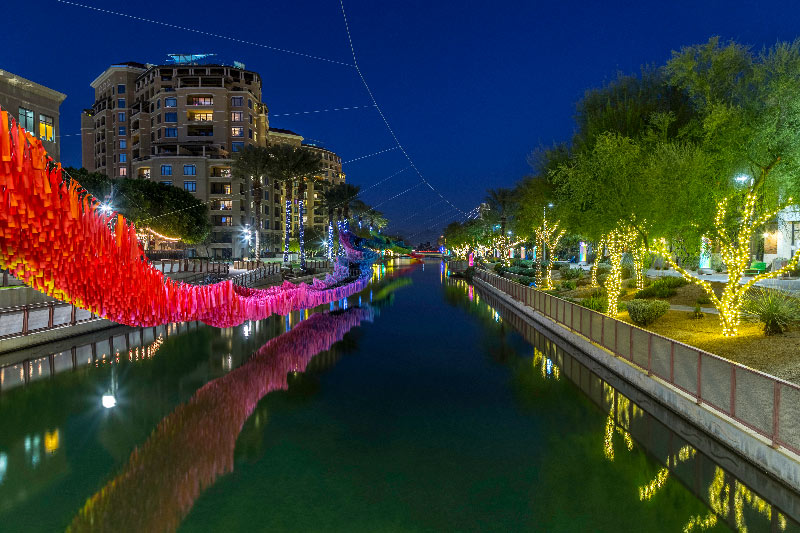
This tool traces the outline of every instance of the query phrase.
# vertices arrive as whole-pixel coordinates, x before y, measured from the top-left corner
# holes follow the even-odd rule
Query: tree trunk
[[[254,206],[256,210],[255,215],[255,251],[256,261],[260,260],[260,233],[262,222],[262,211],[263,189],[262,179],[259,175],[254,181],[253,191],[254,199]]]
[[[292,219],[293,184],[291,180],[285,180],[286,192],[286,197],[285,206],[286,210],[285,217],[285,229],[284,252],[284,263],[289,262],[289,257],[290,235]]]
[[[304,203],[305,181],[302,177],[298,185],[298,212],[299,216],[298,225],[298,238],[300,254],[300,264],[301,270],[305,270],[305,257],[304,234]]]
[[[327,257],[330,262],[333,258],[333,214],[333,208],[328,208],[328,225],[327,240],[328,242]]]

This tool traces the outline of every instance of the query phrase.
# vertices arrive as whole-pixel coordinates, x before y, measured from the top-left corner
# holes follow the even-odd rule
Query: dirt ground
[[[780,335],[764,336],[762,324],[743,322],[739,328],[739,335],[734,338],[725,338],[721,336],[721,328],[718,315],[706,314],[702,319],[693,319],[689,317],[690,313],[682,311],[670,311],[645,329],[696,347],[750,367],[776,376],[789,381],[800,384],[800,332],[796,329]],[[622,312],[618,318],[627,322],[631,322],[627,312]]]

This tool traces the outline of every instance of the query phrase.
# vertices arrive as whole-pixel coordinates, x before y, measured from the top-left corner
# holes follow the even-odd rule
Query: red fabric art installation
[[[373,311],[369,308],[354,308],[340,313],[315,314],[288,332],[269,341],[244,365],[200,388],[191,399],[162,420],[145,443],[133,452],[127,464],[118,475],[88,500],[67,529],[68,532],[99,531],[175,531],[191,509],[196,499],[222,475],[233,471],[236,440],[243,426],[261,399],[270,391],[288,389],[287,375],[291,372],[303,372],[311,359],[318,353],[329,349],[349,331],[364,321],[372,321]]]
[[[61,166],[48,156],[40,141],[16,124],[6,111],[0,110],[0,266],[34,289],[118,323],[134,326],[152,326],[166,323],[198,320],[217,327],[228,327],[249,320],[263,319],[273,313],[286,314],[294,310],[310,308],[343,298],[364,288],[369,280],[369,268],[363,268],[375,255],[373,251],[355,248],[354,239],[345,234],[341,240],[350,262],[360,262],[362,274],[356,281],[344,283],[349,274],[347,264],[338,264],[334,274],[324,281],[316,280],[313,285],[285,283],[281,286],[262,290],[241,288],[228,281],[206,286],[187,285],[166,278],[146,260],[134,227],[122,215],[101,213],[98,202],[73,181],[68,184],[63,180]]]

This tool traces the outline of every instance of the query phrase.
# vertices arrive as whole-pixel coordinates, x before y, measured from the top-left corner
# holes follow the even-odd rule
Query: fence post
[[[772,446],[777,449],[779,442],[779,419],[780,401],[781,385],[778,381],[774,381],[773,406],[773,431]]]
[[[50,302],[48,312],[49,310],[48,317],[48,328],[53,328],[54,324],[54,309],[55,305],[54,302]]]
[[[77,309],[75,305],[72,305],[71,312],[70,323],[73,327],[76,323],[76,313]]]
[[[697,394],[696,396],[698,405],[702,404],[702,353],[698,351],[698,357],[697,380]]]
[[[28,335],[29,313],[28,307],[26,304],[23,309],[23,315],[22,334],[24,335]]]

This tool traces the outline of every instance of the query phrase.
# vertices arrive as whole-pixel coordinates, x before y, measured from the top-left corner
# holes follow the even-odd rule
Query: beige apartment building
[[[0,107],[7,112],[25,129],[42,140],[44,146],[50,156],[56,161],[60,162],[60,126],[59,122],[60,106],[65,99],[66,95],[4,70],[0,70]]]
[[[198,253],[218,258],[242,257],[247,254],[241,231],[247,226],[254,229],[255,221],[251,184],[232,175],[232,157],[247,146],[265,146],[270,142],[285,142],[301,146],[303,138],[293,132],[269,128],[268,109],[262,100],[262,82],[260,76],[239,66],[186,64],[148,65],[130,62],[110,66],[90,84],[95,91],[95,104],[82,113],[83,167],[115,178],[134,177],[159,181],[167,186],[181,187],[209,205],[212,233],[210,245],[199,248]],[[265,186],[261,234],[262,250],[280,252],[283,246],[283,184],[273,183]],[[314,194],[321,200],[322,182],[338,183],[342,181],[341,160],[332,152],[316,147],[308,147],[322,153],[326,166],[326,175],[315,179]],[[309,218],[314,222],[320,217],[315,214]]]

